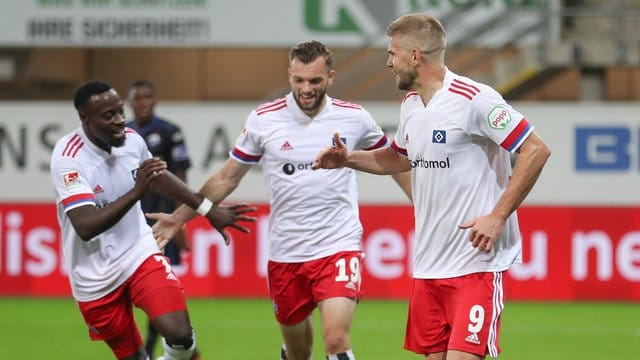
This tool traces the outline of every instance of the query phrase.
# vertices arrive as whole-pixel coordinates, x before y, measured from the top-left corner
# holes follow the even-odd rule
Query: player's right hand
[[[143,162],[137,170],[135,176],[135,183],[134,190],[141,196],[145,193],[154,179],[162,174],[167,168],[166,162],[157,158],[151,158]]]
[[[339,133],[335,132],[333,136],[333,140],[334,146],[327,147],[319,153],[312,165],[312,170],[323,169],[333,169],[345,167],[347,162],[348,154],[348,150],[346,146],[340,138]]]

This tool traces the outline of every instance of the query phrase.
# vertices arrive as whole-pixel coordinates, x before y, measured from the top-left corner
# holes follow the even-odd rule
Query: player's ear
[[[336,71],[333,69],[328,72],[328,85],[332,85],[335,79],[336,75]]]
[[[83,124],[87,122],[87,115],[84,111],[80,110],[78,110],[78,115],[80,119]]]

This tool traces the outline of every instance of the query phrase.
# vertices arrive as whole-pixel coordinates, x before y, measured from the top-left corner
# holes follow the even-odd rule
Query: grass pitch
[[[500,342],[503,351],[500,360],[627,359],[637,359],[640,353],[640,305],[629,303],[529,303],[511,302],[506,304],[503,316]],[[72,299],[0,298],[0,359],[113,359],[111,352],[104,343],[90,341],[80,313]],[[191,317],[197,332],[197,342],[204,359],[230,359],[245,360],[278,358],[281,341],[279,331],[273,315],[270,302],[263,299],[189,299]],[[352,343],[357,358],[363,360],[424,359],[402,349],[407,302],[366,300],[358,306],[352,330]],[[316,333],[313,359],[325,359],[316,316]],[[138,310],[137,317],[143,331],[146,325],[143,314]]]

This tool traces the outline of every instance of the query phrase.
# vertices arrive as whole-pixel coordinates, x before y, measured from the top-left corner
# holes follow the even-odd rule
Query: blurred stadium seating
[[[493,85],[511,100],[556,100],[560,101],[605,100],[623,101],[640,100],[640,0],[577,0],[549,1],[539,0],[539,14],[532,16],[519,12],[517,7],[511,7],[483,18],[476,17],[474,1],[441,17],[449,33],[448,65],[455,71]],[[123,91],[131,79],[143,76],[154,80],[165,100],[253,100],[273,98],[287,91],[286,64],[288,48],[270,47],[259,48],[239,47],[192,48],[32,48],[0,47],[0,100],[22,100],[68,99],[69,95],[78,84],[89,78],[105,78]],[[384,47],[364,46],[357,48],[334,48],[339,78],[332,92],[334,96],[346,99],[369,100],[394,100],[403,96],[389,84],[392,76],[384,66],[386,55]],[[486,37],[491,43],[481,42]]]

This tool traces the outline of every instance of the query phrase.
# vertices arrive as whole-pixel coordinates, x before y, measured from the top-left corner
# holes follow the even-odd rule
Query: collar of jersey
[[[103,158],[108,158],[112,156],[116,148],[112,147],[110,153],[104,150],[96,145],[89,139],[81,125],[80,125],[77,130],[78,135],[80,136],[86,147],[89,151]]]
[[[331,98],[327,95],[325,95],[325,105],[321,111],[312,118],[310,117],[300,109],[293,96],[292,92],[286,95],[286,100],[287,106],[291,111],[295,118],[299,118],[307,121],[311,121],[320,117],[329,112],[332,106]]]

